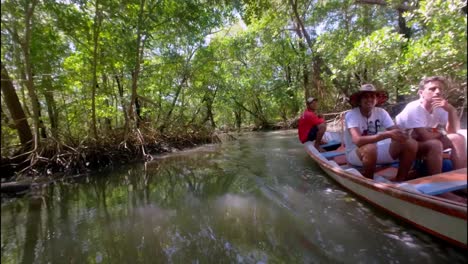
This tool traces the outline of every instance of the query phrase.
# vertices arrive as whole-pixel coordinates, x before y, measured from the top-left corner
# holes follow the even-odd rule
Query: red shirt
[[[298,132],[299,138],[302,143],[306,143],[310,129],[314,126],[321,124],[325,122],[324,118],[322,118],[318,117],[315,113],[308,109],[307,108],[301,116],[298,123]]]

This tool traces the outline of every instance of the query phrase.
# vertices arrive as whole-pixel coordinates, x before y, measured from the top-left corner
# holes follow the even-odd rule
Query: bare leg
[[[406,179],[411,168],[413,162],[416,158],[418,147],[418,142],[413,139],[409,139],[404,142],[399,142],[393,141],[391,142],[389,152],[393,159],[399,159],[399,166],[397,174],[395,178],[396,181],[402,181]]]
[[[437,174],[442,172],[442,153],[443,149],[442,144],[440,141],[441,140],[434,139],[422,142],[418,142],[418,154],[421,158],[425,160],[425,163],[427,167],[429,175]]]
[[[466,168],[467,157],[466,150],[465,145],[466,147],[465,139],[462,135],[458,134],[448,134],[447,136],[449,140],[450,140],[452,144],[451,159],[453,163],[454,167],[454,169]]]
[[[314,146],[315,146],[318,151],[322,152],[326,151],[319,146],[322,144],[322,139],[324,134],[326,130],[326,123],[321,123],[323,124],[317,125],[317,127],[318,129],[316,137]]]
[[[363,164],[363,176],[367,178],[373,179],[377,158],[377,148],[376,144],[367,144],[363,146],[362,146],[357,149],[357,154]]]

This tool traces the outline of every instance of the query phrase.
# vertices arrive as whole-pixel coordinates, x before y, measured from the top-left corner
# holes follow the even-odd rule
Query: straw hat
[[[360,106],[359,105],[361,97],[362,94],[371,92],[376,94],[377,100],[376,106],[379,106],[385,103],[388,99],[388,95],[386,91],[378,90],[371,84],[363,84],[360,89],[360,90],[352,94],[349,99],[349,103],[354,107]]]

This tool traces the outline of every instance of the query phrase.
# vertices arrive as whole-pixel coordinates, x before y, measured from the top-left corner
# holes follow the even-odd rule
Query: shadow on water
[[[210,145],[197,149],[161,157],[150,163],[133,165],[117,170],[61,182],[37,191],[33,196],[7,201],[2,204],[1,263],[243,263],[416,263],[467,262],[463,252],[393,219],[348,194],[331,180],[312,162],[296,139],[296,131],[280,131],[267,133],[254,133],[223,145]]]
[[[40,210],[42,205],[41,201],[37,199],[32,199],[29,204],[27,213],[26,232],[26,237],[28,238],[24,243],[23,257],[21,263],[33,263],[35,258],[35,249],[38,241],[39,229],[41,223]]]

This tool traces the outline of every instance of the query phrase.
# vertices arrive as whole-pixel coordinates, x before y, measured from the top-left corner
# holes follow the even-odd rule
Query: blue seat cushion
[[[331,140],[325,144],[320,145],[320,147],[322,147],[324,149],[328,151],[331,151],[336,149],[341,146],[341,142],[337,140]]]
[[[420,160],[418,160],[414,162],[414,167],[418,172],[421,176],[425,176],[429,175],[427,167],[427,165],[424,161]],[[453,170],[453,165],[451,160],[449,159],[443,159],[442,168],[442,172],[447,172]]]
[[[344,155],[345,153],[345,151],[328,151],[330,152],[325,152],[321,153],[325,158],[330,159],[337,156]]]
[[[430,195],[436,195],[444,193],[453,191],[467,188],[467,182],[465,181],[454,181],[452,182],[445,182],[429,183],[416,185],[416,188],[421,192]]]

